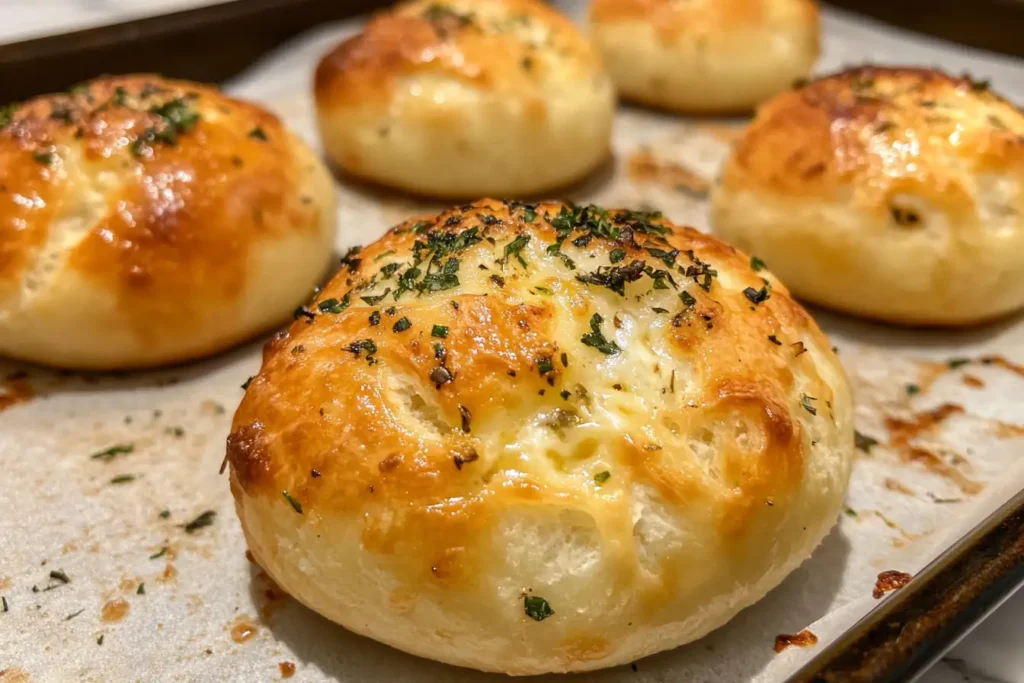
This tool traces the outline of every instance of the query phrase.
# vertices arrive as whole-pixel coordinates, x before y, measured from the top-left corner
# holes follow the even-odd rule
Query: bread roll
[[[336,213],[332,178],[317,158],[270,113],[254,105],[231,99],[210,87],[147,75],[97,78],[68,92],[40,97],[0,111],[0,354],[40,363],[74,368],[115,369],[177,362],[217,352],[282,321],[322,277],[331,255]]]
[[[371,20],[362,33],[344,42],[322,59],[315,76],[315,94],[321,135],[329,155],[340,168],[357,177],[420,194],[441,197],[475,198],[483,194],[522,196],[550,190],[579,180],[609,157],[611,129],[615,103],[612,86],[593,49],[568,20],[535,0],[422,0],[401,5]]]
[[[234,418],[227,453],[238,515],[253,556],[285,590],[313,609],[351,630],[415,654],[462,666],[514,674],[584,671],[621,664],[699,638],[760,598],[806,558],[835,522],[849,474],[853,440],[849,386],[827,339],[772,275],[717,239],[650,215],[552,203],[529,205],[486,200],[398,226],[363,251],[360,263],[332,280],[306,315],[273,341]]]
[[[747,111],[809,74],[819,54],[819,22],[817,5],[811,0],[594,0],[591,12],[592,36],[606,63],[618,90],[624,98],[648,105],[690,113],[730,113]]]
[[[913,325],[970,325],[1018,310],[1024,299],[1024,114],[980,82],[927,69],[863,67],[832,75],[781,95],[765,105],[733,151],[712,198],[712,225],[722,237],[761,257],[798,297],[838,310],[890,322]]]

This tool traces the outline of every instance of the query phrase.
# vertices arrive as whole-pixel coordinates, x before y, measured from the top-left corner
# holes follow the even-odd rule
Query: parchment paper
[[[0,594],[0,681],[127,680],[255,681],[280,679],[294,665],[294,681],[464,681],[505,680],[409,656],[347,632],[284,596],[248,560],[224,476],[217,476],[231,415],[242,394],[240,386],[259,366],[259,341],[215,358],[166,371],[109,376],[68,375],[0,361],[0,404],[13,403],[0,413]],[[1024,362],[1024,322],[1019,318],[963,333],[896,330],[812,310],[837,347],[856,391],[858,431],[881,442],[857,458],[845,515],[809,560],[766,598],[702,641],[625,666],[582,677],[594,681],[779,681],[813,655],[817,647],[773,651],[774,636],[810,628],[822,646],[876,604],[872,591],[878,572],[891,569],[915,572],[1024,484],[1020,437],[1024,420],[1024,377],[1007,364],[974,362],[949,369],[947,360],[998,354]],[[671,176],[679,166],[711,180],[741,121],[694,120],[623,107],[615,130],[615,162],[567,194],[576,200],[617,206],[658,207],[674,220],[706,228],[706,202],[674,181],[633,180],[627,168],[645,145]],[[818,72],[862,61],[938,65],[956,72],[969,70],[1018,103],[1024,93],[1024,69],[1018,62],[885,28],[837,11],[825,10],[824,54]],[[308,82],[318,56],[357,23],[315,31],[269,57],[228,88],[235,94],[263,101],[316,146]],[[408,215],[434,207],[379,190],[343,185],[338,248],[368,242]],[[890,444],[907,430],[891,421],[921,422],[923,412],[950,402],[963,408],[912,441],[920,450]],[[216,513],[208,527],[182,528],[209,509]],[[94,459],[92,455],[121,444],[134,450]],[[562,6],[578,18],[583,5],[573,1]],[[112,484],[124,474],[135,479]]]

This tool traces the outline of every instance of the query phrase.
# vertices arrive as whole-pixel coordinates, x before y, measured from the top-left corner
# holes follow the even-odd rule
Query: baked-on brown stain
[[[817,636],[809,630],[805,629],[797,634],[780,634],[776,636],[774,646],[775,652],[780,653],[788,647],[792,645],[803,647],[815,645],[818,641]]]
[[[1001,355],[989,355],[980,358],[980,363],[987,365],[995,365],[1011,371],[1019,376],[1024,377],[1024,365],[1016,363],[1007,359]]]
[[[644,147],[634,152],[629,159],[628,174],[632,181],[654,183],[670,189],[683,191],[699,197],[705,197],[711,188],[711,182],[699,173],[687,167],[678,161],[660,158],[649,148]]]
[[[876,583],[874,588],[872,594],[875,599],[880,599],[886,593],[900,588],[908,584],[912,578],[911,574],[895,570],[888,570],[878,574]]]
[[[964,374],[961,381],[965,385],[972,388],[980,389],[986,386],[985,382],[982,379],[970,374]]]
[[[9,668],[0,669],[0,683],[27,683],[31,680],[28,672],[18,666],[8,667]]]
[[[106,622],[118,622],[125,618],[130,610],[130,604],[124,598],[117,598],[109,601],[104,604],[101,611],[101,621]]]
[[[0,392],[0,412],[1,412],[13,406],[27,401],[33,397],[34,393],[31,385],[24,377],[13,375],[7,378],[2,392]]]
[[[287,661],[283,661],[278,664],[281,677],[285,679],[290,678],[294,675],[296,668],[294,663]]]
[[[241,644],[251,640],[257,634],[258,627],[250,622],[245,616],[238,618],[232,626],[230,630],[231,637],[234,642]]]
[[[884,420],[890,435],[890,446],[906,460],[919,462],[929,470],[954,482],[964,493],[972,495],[983,491],[984,485],[969,478],[953,465],[948,463],[939,455],[924,447],[913,445],[912,441],[920,435],[932,432],[948,417],[966,412],[962,406],[950,403],[945,403],[932,410],[918,413],[908,420],[889,417]]]

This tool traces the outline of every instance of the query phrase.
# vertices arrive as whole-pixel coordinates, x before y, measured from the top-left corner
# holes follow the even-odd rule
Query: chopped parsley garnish
[[[609,255],[609,259],[612,264],[617,263],[623,260],[626,256],[626,250],[619,248],[611,251]]]
[[[680,294],[680,298],[686,307],[689,308],[696,304],[696,300],[688,291],[683,290]]]
[[[216,512],[212,510],[207,510],[200,514],[196,518],[182,526],[185,532],[190,534],[202,528],[212,525],[213,521],[216,516]]]
[[[312,320],[316,317],[315,313],[304,306],[298,306],[293,313],[293,318],[297,320],[302,317],[306,317],[308,320]]]
[[[674,265],[676,258],[680,252],[678,249],[667,251],[660,249],[645,247],[645,250],[653,257],[662,260],[666,266],[671,267]]]
[[[124,474],[113,477],[110,481],[111,484],[121,484],[128,483],[134,481],[136,477],[130,474]]]
[[[743,290],[743,294],[753,303],[756,305],[761,303],[770,298],[770,285],[766,284],[760,290],[748,287]]]
[[[590,346],[607,355],[614,355],[621,351],[620,347],[613,341],[609,341],[602,333],[600,327],[603,322],[603,318],[600,314],[596,313],[592,316],[590,324],[592,332],[583,336],[581,340],[584,345]]]
[[[20,105],[19,103],[11,103],[6,105],[0,106],[0,130],[10,125],[13,120],[14,113],[19,109]]]
[[[262,141],[266,141],[269,139],[264,129],[260,126],[257,126],[248,132],[248,137],[258,140]]]
[[[295,512],[299,514],[303,514],[303,510],[302,506],[299,501],[292,496],[287,490],[283,490],[282,494],[285,499],[295,511]]]
[[[895,206],[891,206],[890,212],[894,221],[899,225],[908,227],[917,225],[920,221],[920,216],[916,211]]]
[[[915,384],[907,384],[905,388],[907,394],[912,396],[918,394],[921,390],[919,386]]]
[[[847,516],[852,517],[856,517],[859,515],[858,514],[854,509],[847,507],[844,510],[844,514]]]
[[[568,357],[566,352],[562,352],[560,356],[561,364],[562,362],[563,367],[568,367]]]
[[[659,307],[652,307],[652,311],[658,314],[667,314],[669,311],[666,309]]]
[[[158,106],[154,106],[149,111],[162,119],[162,125],[158,127],[147,127],[131,145],[132,152],[137,156],[141,156],[151,149],[153,143],[157,142],[170,146],[176,144],[179,136],[192,130],[200,119],[199,113],[190,109],[188,103],[183,99],[177,98]]]
[[[554,365],[551,358],[546,356],[542,356],[537,359],[537,368],[540,375],[543,376],[554,370]]]
[[[461,428],[463,432],[468,433],[471,431],[471,414],[468,408],[460,404],[458,408],[461,420]]]
[[[694,265],[688,266],[683,272],[685,276],[690,277],[696,282],[706,291],[710,291],[712,283],[712,278],[718,275],[717,270],[711,268],[709,263],[702,261],[695,253],[692,249],[685,252]]]
[[[492,274],[489,279],[496,285],[503,288],[505,285],[505,279],[497,274]]]
[[[374,259],[374,263],[384,259],[397,253],[395,250],[390,250],[378,255]]]
[[[768,340],[772,342],[774,344],[778,346],[782,346],[782,342],[778,339],[776,335],[773,334],[768,336]]]
[[[408,318],[404,316],[394,323],[392,330],[396,333],[400,333],[405,331],[411,328],[412,324]]]
[[[171,513],[169,509],[164,509],[159,513],[159,517],[163,519],[165,519],[169,518]]]
[[[870,454],[871,448],[881,443],[876,439],[867,435],[865,435],[855,430],[854,434],[855,438],[855,448],[869,454]]]
[[[525,268],[527,264],[523,257],[521,252],[531,240],[531,236],[527,234],[523,234],[518,236],[505,246],[503,258],[500,260],[503,265],[507,263],[510,257],[514,256],[519,263]]]
[[[321,313],[330,313],[335,314],[340,313],[348,307],[350,302],[349,296],[347,293],[340,301],[335,298],[329,298],[322,301],[318,304],[318,308]]]
[[[437,338],[447,338],[449,333],[449,328],[446,326],[436,324],[432,326],[431,336]]]
[[[400,268],[402,264],[398,262],[393,262],[388,264],[381,268],[380,273],[383,279],[386,280],[393,276],[396,271]]]
[[[149,560],[158,559],[167,554],[169,550],[168,546],[164,546],[157,552],[149,556]]]
[[[625,296],[625,284],[639,279],[645,274],[645,262],[635,260],[626,266],[600,267],[595,272],[577,275],[577,280],[589,284],[604,286],[621,296]]]
[[[130,444],[121,444],[115,445],[103,450],[90,455],[91,459],[101,460],[106,462],[112,460],[117,456],[123,454],[131,454],[134,450],[134,445],[129,443]]]
[[[242,390],[247,390],[255,378],[255,376],[250,376],[241,386]]]
[[[523,220],[528,223],[532,223],[535,219],[537,214],[534,208],[529,206],[525,206],[523,213]]]
[[[538,596],[524,596],[524,609],[527,616],[537,621],[541,621],[553,615],[554,612],[547,600]]]
[[[54,159],[55,155],[51,152],[35,152],[32,156],[33,160],[43,165],[51,165]]]
[[[957,369],[963,366],[970,364],[971,360],[967,358],[954,358],[947,361],[947,365],[949,369]]]
[[[570,398],[571,394],[572,393],[567,390],[561,390],[560,395],[563,400],[567,400]]]
[[[366,359],[372,363],[372,358],[377,351],[377,347],[372,339],[363,339],[351,343],[347,348],[348,351],[353,353],[358,357],[362,352],[366,351]]]
[[[391,287],[387,287],[382,294],[378,295],[368,295],[359,298],[370,306],[374,306],[379,304],[391,291]]]
[[[357,245],[349,248],[340,260],[341,265],[351,272],[355,272],[359,267],[362,259],[357,256],[361,251],[361,247]]]
[[[376,326],[380,324],[381,318],[381,314],[379,310],[374,310],[370,315],[368,320],[371,326]]]
[[[802,393],[801,398],[801,404],[803,408],[813,415],[817,415],[817,409],[810,403],[818,399]]]
[[[751,257],[750,265],[751,269],[755,272],[759,272],[765,269],[766,265],[764,261],[756,256]]]
[[[446,358],[446,352],[445,348],[442,343],[436,341],[433,345],[435,359],[442,361]]]
[[[144,595],[145,593],[145,585],[144,583],[140,583],[136,591],[137,596],[138,595]]]
[[[594,475],[594,481],[599,485],[603,484],[611,477],[611,473],[609,471],[605,470]]]
[[[122,86],[116,86],[114,95],[112,99],[113,103],[119,106],[123,106],[125,104],[127,96],[127,90]]]

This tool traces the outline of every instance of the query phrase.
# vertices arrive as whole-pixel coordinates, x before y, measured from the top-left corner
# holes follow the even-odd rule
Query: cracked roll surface
[[[568,19],[535,0],[423,0],[403,4],[370,20],[365,29],[324,56],[317,69],[314,88],[321,136],[328,154],[341,169],[357,177],[419,194],[442,197],[475,198],[482,195],[521,196],[550,190],[577,181],[608,158],[615,101],[612,85],[593,49]]]
[[[278,584],[306,605],[355,632],[425,657],[473,668],[517,674],[590,670],[620,664],[697,639],[764,595],[807,557],[835,522],[848,479],[853,441],[850,392],[839,362],[815,323],[766,270],[715,238],[647,214],[550,203],[531,205],[485,200],[397,226],[357,256],[268,348],[235,416],[226,451],[236,508],[252,554]]]
[[[722,113],[745,112],[809,74],[819,55],[819,20],[817,4],[809,0],[598,0],[594,0],[590,14],[591,34],[621,95],[629,100],[672,110],[696,113]]]
[[[64,367],[106,369],[159,365],[214,353],[280,322],[308,293],[328,267],[335,226],[335,197],[331,177],[318,159],[270,113],[258,107],[229,98],[210,87],[148,75],[98,78],[64,93],[44,96],[0,109],[0,355]]]
[[[1024,304],[1024,114],[981,82],[918,68],[860,67],[823,78],[767,102],[735,147],[712,194],[711,220],[716,234],[763,258],[796,296],[838,310],[894,323],[918,325],[969,325],[1007,314]]]

